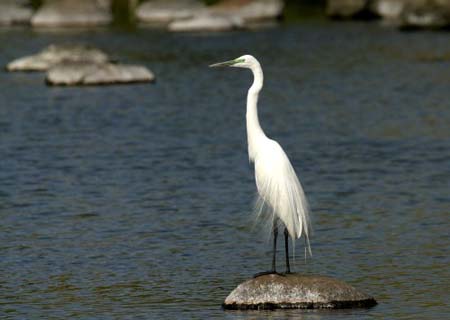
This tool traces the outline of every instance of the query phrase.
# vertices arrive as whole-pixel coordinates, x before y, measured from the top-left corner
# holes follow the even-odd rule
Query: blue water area
[[[43,73],[0,73],[0,317],[6,319],[143,319],[445,319],[449,313],[450,113],[450,41],[446,32],[423,32],[403,33],[377,24],[312,22],[259,30],[216,34],[172,34],[152,29],[54,32],[23,29],[0,29],[0,66],[17,57],[36,52],[52,43],[80,42],[100,47],[122,62],[147,65],[157,76],[156,84],[122,85],[96,87],[46,87]],[[208,69],[209,64],[237,57],[250,52],[260,60],[265,72],[265,85],[260,100],[260,121],[268,136],[278,140],[291,159],[309,199],[313,216],[312,258],[304,261],[302,241],[297,241],[294,271],[328,275],[344,280],[375,297],[380,305],[368,310],[318,311],[227,312],[220,307],[225,297],[238,283],[271,266],[271,248],[269,232],[254,221],[252,210],[256,191],[252,167],[248,162],[245,125],[245,96],[252,79],[250,71],[238,69]],[[279,269],[284,268],[280,251]]]

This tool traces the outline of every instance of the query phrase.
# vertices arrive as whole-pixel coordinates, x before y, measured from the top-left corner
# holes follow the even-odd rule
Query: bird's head
[[[249,55],[243,55],[233,60],[217,63],[211,65],[208,67],[232,67],[247,68],[251,69],[253,66],[258,64],[258,62],[253,56]]]

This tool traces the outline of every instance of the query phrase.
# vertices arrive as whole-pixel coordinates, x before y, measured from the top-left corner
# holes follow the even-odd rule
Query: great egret
[[[259,196],[258,202],[270,210],[271,217],[273,221],[273,249],[272,270],[256,275],[276,273],[276,249],[279,219],[284,225],[285,248],[286,260],[286,273],[290,273],[288,241],[288,236],[295,240],[299,238],[304,234],[306,247],[311,255],[309,236],[311,228],[310,224],[308,203],[301,185],[291,164],[286,154],[277,142],[267,137],[260,126],[257,109],[258,97],[263,85],[263,73],[259,62],[252,55],[244,55],[233,60],[210,65],[210,67],[232,67],[247,68],[252,71],[254,78],[253,84],[248,91],[246,116],[247,136],[249,160],[254,163],[256,184]]]

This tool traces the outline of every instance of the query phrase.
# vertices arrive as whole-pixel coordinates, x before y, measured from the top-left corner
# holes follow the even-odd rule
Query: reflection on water
[[[402,33],[372,25],[352,24],[310,24],[250,32],[240,32],[215,35],[174,35],[145,30],[129,33],[103,31],[86,33],[32,33],[26,30],[0,31],[0,64],[58,41],[79,41],[99,46],[125,61],[145,64],[158,74],[158,83],[151,85],[75,88],[45,88],[42,74],[0,74],[0,218],[0,307],[6,318],[52,317],[57,318],[105,318],[298,319],[445,318],[448,311],[449,262],[448,254],[450,154],[449,61],[445,59],[423,60],[424,56],[446,57],[450,49],[446,33]],[[245,70],[208,70],[209,64],[250,52],[261,59],[266,78],[260,106],[261,123],[268,135],[278,140],[289,154],[309,196],[314,215],[313,259],[304,263],[299,242],[295,270],[338,277],[374,295],[380,304],[371,310],[320,311],[224,312],[219,306],[235,285],[270,265],[270,246],[264,233],[253,227],[251,211],[255,188],[246,153],[244,96],[252,78]]]

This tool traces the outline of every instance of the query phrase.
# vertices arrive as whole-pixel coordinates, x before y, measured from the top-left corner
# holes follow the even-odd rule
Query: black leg
[[[273,227],[273,251],[272,266],[272,270],[264,272],[256,273],[258,274],[254,275],[255,278],[263,275],[274,274],[278,275],[283,276],[283,275],[276,272],[276,251],[277,243],[278,231],[277,220],[274,220]]]
[[[273,229],[273,251],[272,268],[272,272],[275,273],[276,273],[276,248],[278,233],[278,229],[277,222],[278,221],[274,220]]]
[[[286,265],[286,274],[291,273],[290,269],[289,254],[289,249],[288,245],[289,239],[289,234],[287,228],[284,229],[285,247]]]

